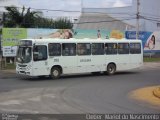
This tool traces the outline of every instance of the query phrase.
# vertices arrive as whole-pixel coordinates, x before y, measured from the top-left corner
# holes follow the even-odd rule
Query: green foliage
[[[37,17],[36,19],[35,17],[35,27],[38,28],[54,28],[54,21],[51,19],[41,17]]]
[[[57,20],[54,21],[53,19],[43,18],[38,14],[42,12],[35,11],[31,11],[29,7],[26,11],[26,9],[24,6],[21,11],[22,12],[19,11],[17,7],[12,6],[10,7],[6,7],[6,10],[9,11],[5,14],[4,15],[5,20],[3,22],[4,27],[8,27],[12,28],[12,27],[29,28],[45,28],[62,29],[72,29],[73,25],[70,20],[69,20],[66,18],[61,18]]]
[[[56,20],[54,24],[54,28],[57,29],[72,29],[73,25],[73,23],[71,23],[71,21],[66,18],[59,18],[61,19]]]
[[[5,69],[16,69],[16,65],[14,64],[7,64]]]
[[[158,57],[144,57],[144,62],[160,62],[160,58]]]
[[[37,13],[38,15],[38,12],[33,11],[31,12],[29,7],[27,10],[27,12],[25,12],[25,7],[23,7],[21,12],[19,12],[18,8],[17,8],[13,6],[10,7],[6,7],[6,9],[8,12],[6,13],[4,17],[5,17],[5,19],[3,23],[4,27],[21,27],[28,28],[33,26],[35,22],[34,19]]]

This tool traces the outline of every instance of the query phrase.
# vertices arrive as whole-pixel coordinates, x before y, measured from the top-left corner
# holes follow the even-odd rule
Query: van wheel
[[[108,65],[107,68],[107,74],[109,75],[113,75],[115,73],[116,69],[116,68],[115,64],[112,64],[112,63]]]
[[[60,69],[57,67],[53,67],[51,70],[51,78],[54,79],[58,79],[60,77],[61,73]]]

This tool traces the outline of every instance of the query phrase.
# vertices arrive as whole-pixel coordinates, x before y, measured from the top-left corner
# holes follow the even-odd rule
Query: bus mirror
[[[33,45],[33,51],[35,51],[35,42]]]

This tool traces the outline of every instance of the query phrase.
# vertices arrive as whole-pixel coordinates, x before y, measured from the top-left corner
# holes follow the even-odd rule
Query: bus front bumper
[[[32,72],[26,71],[16,71],[16,74],[23,75],[32,76],[31,73]]]

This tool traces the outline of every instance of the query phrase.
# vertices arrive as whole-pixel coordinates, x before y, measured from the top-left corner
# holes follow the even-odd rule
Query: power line
[[[143,16],[139,13],[135,14],[135,13],[119,12],[106,12],[108,13],[102,12],[86,12],[76,11],[62,10],[45,9],[41,9],[31,8],[30,9],[35,10],[47,11],[58,12],[72,12],[70,13],[75,12],[80,12],[86,14],[84,13],[88,14],[86,13],[91,13],[106,14],[104,15],[109,14],[113,14],[114,16],[115,17],[120,19],[122,20],[118,20],[104,21],[95,21],[91,22],[87,21],[87,22],[76,23],[76,24],[91,23],[107,22],[109,22],[120,21],[127,20],[136,19],[132,17],[133,18],[126,18],[128,17],[124,15],[135,16],[137,15],[137,18],[142,19],[153,21],[160,22],[160,20],[157,19],[160,19],[160,16],[156,16],[151,14],[148,14],[148,16]],[[11,6],[0,6],[1,7],[13,7],[23,9],[23,8],[19,7]],[[137,3],[138,5],[140,4],[138,3]],[[26,9],[27,9],[29,8],[25,8]],[[148,13],[143,13],[146,14]],[[119,16],[116,16],[117,15]]]
[[[80,12],[82,11],[77,11],[73,10],[75,11],[64,10],[60,10],[56,9],[58,10],[48,9],[38,9],[29,7],[30,9],[40,11],[48,11],[61,12]],[[5,8],[6,7],[11,7],[23,9],[22,7],[8,6],[0,6],[1,7]],[[24,8],[27,9],[29,8]]]
[[[148,18],[147,17],[141,16],[141,18],[147,20],[156,22],[160,22],[160,20]]]
[[[140,15],[141,17],[145,17],[151,19],[157,19],[155,20],[160,19],[160,17],[156,17],[144,16]]]
[[[74,23],[72,24],[80,24],[93,23],[100,23],[109,22],[113,22],[120,21],[121,22],[127,20],[132,20],[137,18],[126,18],[128,19],[123,19],[119,20],[115,19],[116,20],[110,20],[106,21],[108,20],[102,21],[95,21],[87,22],[89,21],[84,22]]]
[[[38,9],[29,7],[30,9],[40,11],[45,11],[50,12],[48,11],[57,12],[75,12],[88,13],[94,13],[105,14],[107,13],[105,12],[87,12],[79,11],[71,10],[73,11],[65,10],[60,10],[56,9],[58,10],[48,9]],[[120,12],[108,12],[107,14],[122,14],[133,15],[137,15],[134,13]],[[6,7],[13,7],[21,9],[24,9],[22,7],[8,6],[0,6],[1,7],[5,8]],[[29,8],[24,8],[27,9]]]
[[[86,12],[82,11],[81,13],[85,13],[83,14],[87,13],[85,14],[92,13],[90,14],[94,13],[97,14],[95,13],[100,14],[114,14],[117,15],[115,14],[120,15],[128,15],[132,16],[137,14],[135,13],[131,13],[119,12],[106,12],[108,13],[104,12]]]
[[[111,22],[115,22],[120,21],[121,22],[127,20],[133,20],[137,18],[126,18],[128,19],[116,20],[118,19],[113,20],[109,20],[101,21],[94,21],[88,22],[90,21],[76,23],[71,22],[71,24],[82,24],[95,23],[102,23],[107,22],[105,23]],[[25,23],[22,24],[32,24],[29,22]],[[35,23],[39,23],[41,22],[37,22]]]
[[[139,13],[140,2],[141,1],[137,0],[137,8],[136,21],[137,19],[136,24],[136,39],[140,38],[139,37],[139,24],[140,12]]]
[[[154,15],[156,14],[144,13],[144,12],[140,14],[142,15],[146,15],[152,17],[156,17],[160,18],[160,16]]]
[[[58,12],[72,12],[70,13],[76,12],[80,12],[85,14],[86,12],[86,14],[89,13],[106,14],[111,14],[115,16],[113,17],[122,18],[123,18],[122,15],[136,16],[138,14],[136,13],[121,12],[91,12],[77,11],[62,10],[45,9],[41,9],[31,8],[29,9],[40,11],[45,11],[49,12],[47,11]],[[139,16],[142,14],[142,15],[145,14],[148,16],[144,16],[150,19],[160,19],[160,16],[156,16],[152,14],[145,13],[139,13]],[[13,7],[23,9],[22,7],[8,6],[0,6],[1,7],[5,8],[6,7]],[[117,14],[118,16],[119,17],[116,16]],[[29,8],[24,8],[27,9]]]

